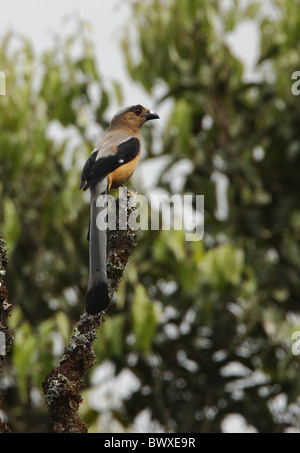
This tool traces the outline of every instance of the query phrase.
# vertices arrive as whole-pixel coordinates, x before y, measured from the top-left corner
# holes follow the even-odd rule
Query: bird
[[[85,309],[88,314],[95,315],[107,309],[110,303],[108,291],[106,262],[107,236],[105,228],[99,228],[96,224],[96,218],[101,208],[97,204],[98,197],[107,194],[110,189],[115,189],[125,184],[130,178],[137,167],[141,152],[142,144],[140,134],[141,127],[149,120],[159,119],[160,115],[138,104],[123,108],[114,115],[107,131],[103,138],[96,146],[87,160],[82,170],[79,189],[85,191],[89,189],[91,194],[90,221],[88,234],[89,244],[89,275],[88,286],[85,299]]]

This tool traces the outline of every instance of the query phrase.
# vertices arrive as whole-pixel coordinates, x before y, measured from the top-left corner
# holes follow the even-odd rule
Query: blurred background
[[[48,432],[50,423],[40,383],[57,363],[81,313],[88,279],[88,244],[86,240],[90,198],[78,191],[81,169],[90,152],[102,136],[113,113],[123,105],[141,103],[158,112],[161,120],[143,130],[144,149],[141,163],[129,186],[149,197],[154,193],[205,195],[205,235],[202,241],[186,242],[184,231],[144,231],[138,233],[138,244],[94,346],[98,361],[88,376],[79,413],[91,432],[300,432],[299,358],[294,333],[300,331],[300,154],[300,99],[292,93],[292,74],[300,69],[300,2],[296,0],[245,1],[229,0],[148,0],[132,1],[54,0],[48,4],[36,0],[1,2],[0,27],[0,69],[6,76],[6,96],[0,96],[0,231],[6,241],[9,268],[5,280],[13,307],[9,325],[15,336],[12,350],[5,359],[0,378],[1,403],[0,416],[16,432]]]

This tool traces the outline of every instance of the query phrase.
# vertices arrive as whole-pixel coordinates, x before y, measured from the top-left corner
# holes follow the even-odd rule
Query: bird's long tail
[[[105,203],[108,183],[107,178],[96,183],[91,189],[91,204],[89,234],[89,279],[87,292],[85,302],[86,311],[90,314],[95,314],[106,309],[110,302],[108,293],[107,276],[107,234],[105,222],[107,222],[103,216],[107,210]]]

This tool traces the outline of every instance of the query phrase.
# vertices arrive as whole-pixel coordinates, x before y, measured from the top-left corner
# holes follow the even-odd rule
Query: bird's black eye
[[[143,110],[142,106],[138,105],[137,105],[133,107],[132,110],[135,114],[139,116],[143,111]]]

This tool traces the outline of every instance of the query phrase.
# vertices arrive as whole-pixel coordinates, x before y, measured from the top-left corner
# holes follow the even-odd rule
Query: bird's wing
[[[106,151],[105,155],[101,153],[101,148],[94,150],[86,162],[82,171],[80,189],[86,190],[97,181],[101,179],[122,165],[126,164],[137,156],[140,151],[140,141],[135,137],[131,137],[131,138],[123,142],[116,146],[111,146],[111,152]]]

